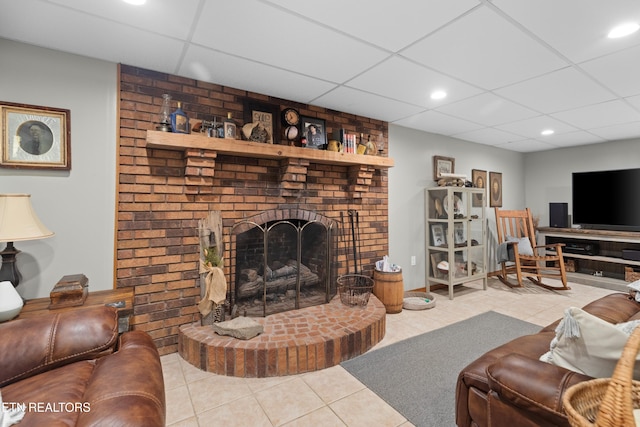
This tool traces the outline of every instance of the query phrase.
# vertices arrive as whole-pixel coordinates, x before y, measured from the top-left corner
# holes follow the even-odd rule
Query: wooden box
[[[88,279],[84,274],[64,275],[50,292],[50,302],[49,309],[53,309],[67,307],[79,306],[83,305],[87,297],[88,291]]]

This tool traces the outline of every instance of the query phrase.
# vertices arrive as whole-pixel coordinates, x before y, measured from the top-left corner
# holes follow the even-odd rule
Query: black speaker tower
[[[569,228],[568,203],[549,203],[549,223],[550,227],[559,228]]]

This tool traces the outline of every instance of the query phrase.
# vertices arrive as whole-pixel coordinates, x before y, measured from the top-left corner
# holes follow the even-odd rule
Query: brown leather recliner
[[[459,427],[477,426],[534,427],[569,426],[562,403],[563,393],[572,385],[593,378],[553,365],[539,361],[539,357],[549,350],[550,343],[559,320],[544,328],[538,333],[517,338],[484,354],[462,370],[458,377],[456,392],[456,422]],[[582,309],[611,323],[618,323],[640,319],[640,305],[627,294],[621,293],[613,293],[588,304]]]
[[[75,310],[0,323],[0,384],[3,402],[12,406],[23,405],[25,415],[19,426],[152,426],[164,426],[166,408],[162,370],[158,352],[149,335],[141,331],[126,332],[119,336],[116,310],[110,306]]]

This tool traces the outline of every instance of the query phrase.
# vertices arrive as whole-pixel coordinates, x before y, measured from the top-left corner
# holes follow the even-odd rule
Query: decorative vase
[[[10,281],[4,281],[0,283],[0,323],[14,318],[19,314],[23,306],[23,300]]]

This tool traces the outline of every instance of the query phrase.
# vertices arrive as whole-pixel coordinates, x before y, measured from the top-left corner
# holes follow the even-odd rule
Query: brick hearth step
[[[325,369],[362,354],[382,340],[385,334],[385,306],[372,294],[366,308],[351,308],[342,304],[337,296],[326,304],[275,314],[262,318],[252,318],[264,325],[264,333],[250,340],[242,340],[214,333],[211,326],[203,326],[198,323],[182,325],[179,330],[178,350],[181,357],[196,367],[215,374],[240,377],[268,377],[290,375]]]

